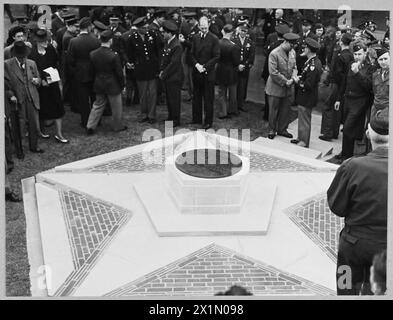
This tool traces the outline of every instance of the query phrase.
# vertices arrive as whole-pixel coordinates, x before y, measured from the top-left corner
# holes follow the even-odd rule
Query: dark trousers
[[[11,129],[11,135],[14,146],[15,152],[18,158],[22,157],[24,153],[23,154],[22,140],[22,136],[20,123],[20,117],[19,112],[16,107],[13,107],[10,113]]]
[[[366,294],[371,294],[369,281],[370,275],[370,269],[374,255],[387,248],[386,241],[380,241],[358,238],[343,230],[340,235],[338,252],[336,277],[337,289],[337,295],[359,295],[359,293]],[[339,285],[344,281],[341,280],[344,274],[348,275],[347,270],[344,272],[346,265],[350,268],[352,278],[351,279],[351,288],[343,288]]]
[[[249,75],[249,71],[238,72],[237,94],[237,104],[239,109],[243,108],[244,103],[246,99],[247,94],[248,82]]]
[[[324,105],[322,112],[322,116],[321,133],[326,136],[330,138],[337,138],[339,134],[339,130],[342,116],[342,111],[343,105],[340,105],[340,110],[338,111],[334,110],[334,105],[336,101],[338,92],[338,88],[337,84],[333,83],[330,86],[330,94],[327,100]]]
[[[180,82],[164,82],[165,86],[166,95],[166,99],[168,110],[168,120],[172,120],[176,125],[180,124],[181,102],[181,91],[182,83]]]
[[[91,82],[82,83],[80,82],[75,82],[75,100],[76,108],[80,114],[81,116],[81,126],[86,127],[88,120],[93,101],[95,100],[95,96],[93,92],[93,83]]]
[[[193,76],[193,80],[194,88],[192,108],[192,116],[193,122],[198,123],[202,123],[203,117],[203,112],[205,116],[205,125],[212,125],[213,121],[213,114],[214,110],[213,106],[214,102],[214,80],[210,82],[205,74],[200,74],[194,71]]]
[[[290,107],[290,97],[282,97],[268,96],[269,102],[269,131],[277,133],[275,132],[281,133],[286,131],[289,123]]]
[[[237,92],[236,83],[229,85],[219,85],[218,88],[218,95],[217,99],[219,103],[218,114],[220,117],[224,117],[228,115],[229,114],[233,114],[238,112],[237,99]]]
[[[153,79],[149,80],[137,80],[139,94],[140,96],[140,101],[141,113],[143,117],[147,117],[150,119],[156,119],[157,96],[157,79]]]
[[[264,112],[263,119],[267,121],[269,121],[269,101],[268,96],[265,92],[265,101]]]
[[[354,152],[355,141],[361,136],[364,130],[366,113],[367,111],[369,99],[368,97],[348,97],[345,99],[344,110],[344,120],[345,118],[343,129],[342,158],[347,159],[353,156]]]

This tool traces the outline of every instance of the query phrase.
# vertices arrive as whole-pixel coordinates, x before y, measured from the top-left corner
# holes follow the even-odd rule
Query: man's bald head
[[[209,28],[209,19],[206,17],[204,16],[199,19],[199,28],[202,33],[206,34],[208,32]]]
[[[284,13],[283,9],[276,9],[275,14],[275,18],[278,19],[282,18]]]

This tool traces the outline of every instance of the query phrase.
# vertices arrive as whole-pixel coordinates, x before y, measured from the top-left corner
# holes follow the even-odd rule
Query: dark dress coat
[[[63,117],[65,113],[60,89],[59,82],[55,82],[45,86],[41,85],[38,89],[40,100],[40,108],[39,115],[41,120],[49,120],[58,119]],[[56,51],[52,45],[48,45],[48,46],[44,55],[39,54],[36,46],[34,46],[29,56],[29,59],[34,60],[36,64],[42,80],[46,80],[48,74],[43,71],[50,67],[58,69],[59,67],[59,59],[58,55]]]
[[[161,67],[162,73],[161,77],[163,81],[170,82],[182,83],[184,76],[182,63],[181,59],[182,55],[182,47],[177,37],[175,37],[171,42],[164,47],[164,52]]]
[[[224,38],[219,40],[220,50],[220,57],[217,65],[216,76],[216,83],[219,85],[229,86],[234,84],[237,82],[238,76],[237,68],[240,63],[240,47],[231,41]]]

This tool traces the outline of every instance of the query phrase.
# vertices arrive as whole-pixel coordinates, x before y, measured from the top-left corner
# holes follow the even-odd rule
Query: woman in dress
[[[50,76],[44,70],[50,67],[54,68],[58,70],[59,59],[55,49],[49,42],[47,30],[40,29],[35,32],[36,44],[34,45],[29,58],[35,61],[41,76],[42,83],[39,89],[40,103],[40,109],[39,113],[41,122],[42,121],[54,120],[56,127],[56,133],[54,137],[57,142],[62,143],[68,143],[69,141],[65,139],[62,133],[62,118],[65,113],[59,85],[59,81],[55,82],[51,82]],[[50,136],[40,132],[41,138],[49,138]]]

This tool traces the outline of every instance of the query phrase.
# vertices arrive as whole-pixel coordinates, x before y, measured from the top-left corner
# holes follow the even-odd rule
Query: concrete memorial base
[[[31,291],[34,296],[211,296],[236,284],[244,286],[256,296],[335,295],[335,264],[338,234],[343,222],[332,214],[327,206],[326,192],[338,166],[333,164],[264,146],[257,142],[251,142],[248,148],[241,146],[239,153],[249,161],[245,198],[238,213],[217,213],[191,214],[181,213],[168,192],[165,177],[165,164],[168,150],[180,151],[192,139],[201,139],[208,146],[220,137],[213,134],[193,132],[155,141],[57,167],[23,181],[24,200],[27,228],[27,243],[30,266]],[[236,139],[222,138],[216,147],[221,149],[237,143]],[[157,162],[146,162],[146,152],[155,154]]]

